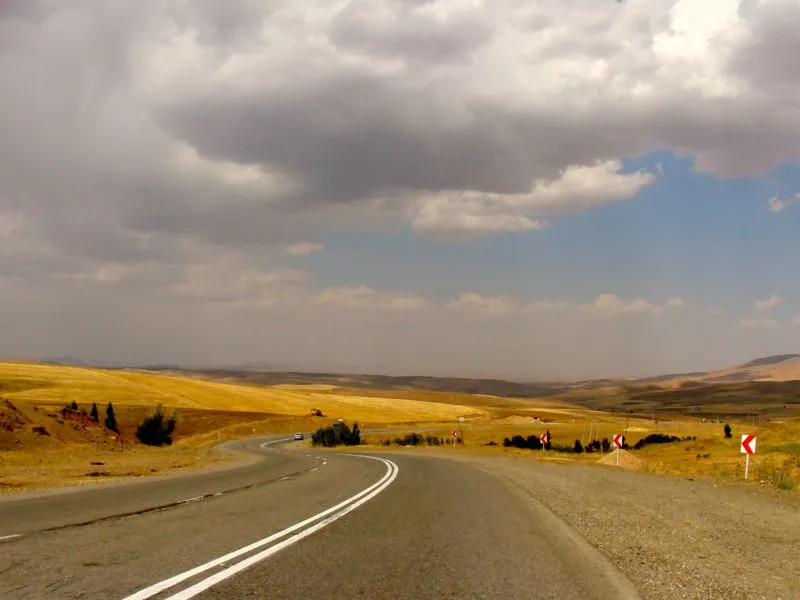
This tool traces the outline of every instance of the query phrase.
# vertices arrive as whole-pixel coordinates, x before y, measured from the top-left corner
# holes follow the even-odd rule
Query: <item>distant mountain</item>
[[[65,356],[50,358],[44,358],[37,361],[43,364],[61,365],[68,366],[78,366],[87,367],[91,365],[86,362],[71,356],[65,354]]]
[[[785,354],[781,355],[775,355],[756,359],[742,365],[740,366],[743,368],[747,368],[764,366],[775,365],[794,359],[800,358],[800,354]]]

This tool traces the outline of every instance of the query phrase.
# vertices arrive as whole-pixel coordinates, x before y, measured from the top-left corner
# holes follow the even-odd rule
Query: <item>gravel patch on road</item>
[[[644,600],[800,600],[800,502],[796,494],[780,493],[753,485],[743,486],[624,471],[609,467],[557,464],[523,459],[482,457],[462,455],[463,459],[520,487],[536,501],[541,503],[581,534],[633,582]]]

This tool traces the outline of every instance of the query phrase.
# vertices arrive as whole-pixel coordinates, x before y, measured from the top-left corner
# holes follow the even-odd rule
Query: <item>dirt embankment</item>
[[[800,597],[800,495],[752,485],[723,484],[640,473],[599,466],[569,465],[465,454],[461,457],[521,488],[535,502],[541,503],[570,525],[610,559],[635,584],[644,600],[794,600]]]

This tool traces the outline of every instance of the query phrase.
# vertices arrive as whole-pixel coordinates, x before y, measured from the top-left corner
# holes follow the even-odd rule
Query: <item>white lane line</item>
[[[11,535],[0,536],[0,541],[5,540],[12,539],[16,538],[21,537],[22,534],[9,534]]]
[[[266,447],[267,446],[287,441],[291,441],[294,438],[290,438],[286,437],[288,438],[283,438],[281,439],[264,442],[265,443],[260,444],[260,448],[265,449]]]
[[[383,482],[380,486],[364,497],[348,505],[329,517],[280,542],[225,569],[176,594],[170,596],[164,600],[188,600],[219,583],[294,544],[306,537],[324,528],[365,503],[379,494],[394,481],[397,476],[399,469],[393,462],[375,458],[387,464],[389,479]]]
[[[284,481],[290,479],[290,476],[285,476],[281,478],[280,477],[279,481]]]
[[[318,469],[318,467],[315,467],[309,470],[312,472],[317,471]]]
[[[370,486],[340,503],[283,530],[204,564],[157,583],[124,598],[123,600],[145,600],[186,580],[271,543],[315,522],[355,502],[379,488],[388,481],[393,481],[397,473],[397,467],[393,462],[370,456],[362,455],[362,457],[380,461],[387,465],[387,471],[382,478]]]

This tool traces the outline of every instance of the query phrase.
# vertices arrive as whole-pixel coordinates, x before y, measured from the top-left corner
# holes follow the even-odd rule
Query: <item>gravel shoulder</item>
[[[551,511],[583,536],[633,582],[644,600],[690,599],[697,600],[794,600],[800,597],[800,499],[797,495],[766,490],[755,485],[742,486],[624,471],[611,467],[560,464],[508,457],[491,457],[465,453],[451,458],[466,461],[502,479],[510,486]]]

